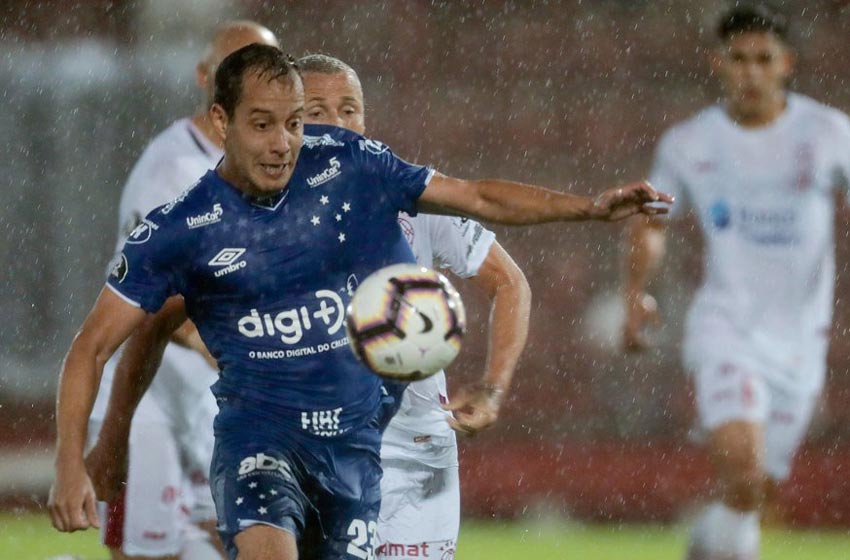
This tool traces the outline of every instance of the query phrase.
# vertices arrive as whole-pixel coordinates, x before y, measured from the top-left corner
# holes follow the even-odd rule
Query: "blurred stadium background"
[[[704,59],[722,3],[683,0],[463,1],[62,0],[4,0],[0,6],[0,158],[2,162],[0,220],[0,279],[0,501],[8,511],[43,508],[52,471],[53,404],[58,366],[78,325],[100,289],[116,232],[116,209],[124,179],[146,142],[175,118],[191,113],[199,99],[192,72],[211,28],[225,19],[250,17],[272,28],[291,53],[326,52],[350,62],[363,79],[370,132],[405,157],[462,177],[501,176],[586,193],[646,173],[659,132],[718,96]],[[656,287],[667,324],[657,335],[658,349],[637,359],[618,353],[620,225],[552,225],[523,229],[495,228],[502,242],[524,269],[535,293],[530,339],[500,424],[484,436],[462,443],[463,505],[465,517],[539,520],[674,522],[710,487],[710,468],[691,436],[693,401],[678,355],[683,313],[700,273],[695,223],[684,222]],[[827,389],[807,442],[773,518],[796,526],[850,528],[850,273],[850,211],[837,215],[838,286]],[[846,59],[850,9],[843,0],[778,2],[794,21],[792,39],[800,57],[792,88],[850,112],[850,74]],[[450,384],[479,375],[483,362],[486,313],[480,298],[462,289],[473,315],[472,330],[459,363],[450,370]]]

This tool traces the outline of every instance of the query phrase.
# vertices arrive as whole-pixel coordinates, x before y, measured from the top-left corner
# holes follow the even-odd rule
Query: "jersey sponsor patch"
[[[210,211],[194,216],[190,216],[186,218],[186,223],[189,229],[203,227],[220,222],[223,214],[222,204],[216,203]]]
[[[307,178],[307,183],[310,188],[314,188],[330,181],[341,175],[341,165],[337,157],[332,157],[328,162],[328,167],[321,172],[311,177]]]
[[[303,137],[303,141],[302,146],[306,148],[314,148],[320,146],[335,146],[339,147],[344,146],[344,143],[334,139],[328,134],[324,134],[320,136],[311,136],[305,134]]]
[[[247,261],[238,259],[245,253],[246,249],[242,248],[224,248],[209,261],[208,265],[212,267],[221,267],[213,273],[216,278],[223,276],[244,268],[247,266]]]
[[[388,150],[388,146],[379,141],[368,139],[362,139],[358,141],[361,151],[366,151],[372,154],[376,155],[380,155]]]

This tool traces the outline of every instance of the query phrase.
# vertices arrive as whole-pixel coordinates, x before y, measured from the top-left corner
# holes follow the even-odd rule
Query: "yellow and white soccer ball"
[[[349,342],[354,352],[372,371],[381,376],[397,380],[412,381],[430,376],[449,365],[458,354],[466,326],[465,310],[460,295],[445,276],[433,270],[414,264],[397,264],[380,269],[365,279],[358,287],[347,309],[346,326]]]

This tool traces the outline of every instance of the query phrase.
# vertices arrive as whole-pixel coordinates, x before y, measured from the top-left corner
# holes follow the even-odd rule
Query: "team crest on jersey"
[[[385,152],[389,149],[388,146],[378,141],[369,139],[363,139],[359,140],[360,151],[366,151],[375,155],[379,155]]]
[[[149,220],[143,219],[132,231],[127,238],[126,243],[131,244],[143,244],[149,240],[153,232],[159,229],[159,226],[158,226]]]
[[[219,222],[223,214],[223,210],[220,203],[213,204],[212,210],[203,214],[187,217],[186,222],[189,229],[204,227]]]
[[[406,240],[408,244],[412,247],[414,242],[415,232],[414,228],[410,221],[406,218],[399,215],[398,220],[399,225]]]
[[[339,161],[336,157],[332,157],[328,162],[329,166],[321,172],[311,177],[307,178],[307,183],[311,189],[328,182],[341,175],[341,165]]]
[[[320,146],[335,146],[340,147],[345,145],[342,142],[335,140],[327,133],[321,136],[317,136],[303,135],[303,142],[302,146],[308,148],[314,148]]]
[[[121,284],[126,277],[129,268],[127,259],[123,252],[119,256],[114,264],[110,273],[110,277],[115,278]]]

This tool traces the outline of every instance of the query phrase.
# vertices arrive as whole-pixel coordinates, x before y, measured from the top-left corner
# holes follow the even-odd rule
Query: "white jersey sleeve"
[[[434,267],[448,269],[463,279],[477,275],[479,269],[486,258],[490,248],[495,240],[495,235],[477,222],[466,218],[442,216],[431,216],[430,232],[433,251]]]
[[[683,174],[679,167],[683,161],[681,157],[677,152],[678,147],[676,138],[677,132],[675,128],[666,132],[661,138],[656,148],[653,162],[649,178],[650,183],[657,189],[673,196],[676,202],[671,206],[669,214],[671,218],[684,216],[690,208],[690,203],[687,196]]]

